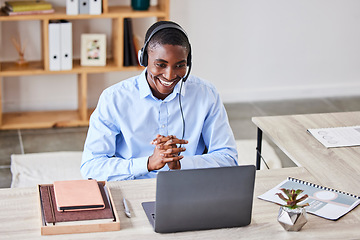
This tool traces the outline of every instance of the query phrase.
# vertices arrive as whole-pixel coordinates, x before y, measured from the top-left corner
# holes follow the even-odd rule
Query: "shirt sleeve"
[[[147,166],[148,157],[144,157],[127,159],[115,157],[116,147],[116,137],[120,132],[120,127],[110,121],[114,118],[112,114],[113,114],[115,110],[111,108],[115,105],[111,104],[111,100],[107,93],[103,93],[100,97],[97,107],[91,116],[90,121],[89,128],[83,151],[82,162],[80,169],[81,173],[84,178],[91,178],[99,180],[108,181],[134,179],[138,177],[149,173]]]
[[[204,168],[217,167],[234,166],[238,165],[237,158],[238,160],[238,154],[236,148],[236,144],[234,136],[228,120],[227,113],[218,93],[214,88],[211,93],[207,95],[213,102],[205,118],[202,132],[201,134],[204,142],[207,149],[207,153],[201,155],[189,156],[184,155],[184,157],[181,161],[181,168],[185,169]]]

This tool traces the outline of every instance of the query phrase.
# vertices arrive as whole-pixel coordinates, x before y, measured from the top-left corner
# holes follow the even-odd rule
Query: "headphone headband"
[[[158,26],[153,30],[144,44],[144,48],[145,50],[147,46],[153,36],[158,32],[164,29],[169,28],[177,29],[183,33],[186,37],[188,40],[188,37],[185,31],[179,26],[173,23],[166,23]]]
[[[186,80],[189,75],[191,67],[191,45],[189,41],[188,37],[185,31],[178,25],[174,23],[169,22],[158,26],[154,29],[146,40],[141,50],[139,50],[138,55],[138,59],[141,66],[147,67],[148,63],[148,60],[147,47],[152,37],[158,32],[164,29],[171,28],[176,29],[183,33],[185,36],[188,42],[189,46],[189,53],[187,59],[187,65],[189,66],[189,70],[185,77],[184,76],[183,81],[187,81]]]

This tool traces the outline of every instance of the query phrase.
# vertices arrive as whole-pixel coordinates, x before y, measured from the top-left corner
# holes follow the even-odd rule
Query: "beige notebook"
[[[104,209],[105,205],[100,191],[99,186],[96,180],[90,179],[92,180],[79,180],[59,181],[55,181],[53,185],[54,187],[55,197],[58,211],[76,211],[83,210]]]

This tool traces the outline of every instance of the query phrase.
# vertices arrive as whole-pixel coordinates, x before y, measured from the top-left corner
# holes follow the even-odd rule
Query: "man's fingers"
[[[173,138],[177,138],[173,135],[167,136],[163,136],[158,134],[156,138],[149,143],[156,145],[157,144],[165,143],[171,139]]]
[[[163,162],[166,163],[168,163],[178,161],[182,159],[183,157],[182,155],[178,156],[177,154],[175,157],[167,157],[163,158]]]
[[[171,145],[182,144],[186,144],[189,142],[186,140],[181,139],[173,138],[175,139],[170,139],[163,144],[166,145]]]
[[[182,152],[186,151],[186,148],[182,147],[183,148],[172,148],[168,149],[165,151],[163,152],[169,154],[174,154],[172,153],[176,154],[180,152]]]
[[[164,158],[171,158],[178,157],[179,155],[179,153],[186,151],[186,148],[172,148],[170,149],[169,149],[160,153],[160,156]]]
[[[165,136],[159,135],[157,135],[157,138],[156,138],[150,142],[150,143],[154,145],[163,144],[167,145],[178,144],[187,144],[188,142],[187,140],[179,139],[174,135]]]

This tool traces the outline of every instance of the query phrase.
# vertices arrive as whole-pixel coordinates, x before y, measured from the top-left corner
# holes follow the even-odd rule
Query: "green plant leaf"
[[[287,202],[287,199],[280,193],[276,193],[276,195],[278,195],[280,199],[286,202]]]
[[[301,208],[299,207],[309,206],[309,204],[307,203],[302,205],[298,205],[299,202],[303,201],[308,198],[308,195],[306,194],[301,197],[302,198],[297,199],[297,197],[304,191],[300,189],[295,190],[293,189],[288,189],[282,188],[280,190],[287,196],[285,197],[282,193],[278,193],[274,194],[276,195],[282,200],[286,202],[286,205],[281,205],[283,206],[292,209]]]

